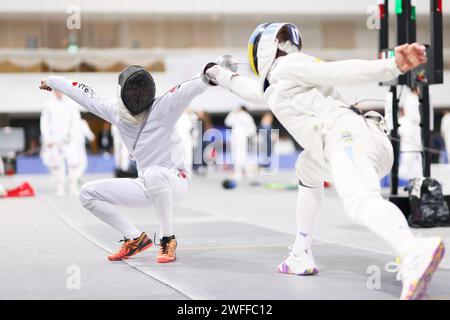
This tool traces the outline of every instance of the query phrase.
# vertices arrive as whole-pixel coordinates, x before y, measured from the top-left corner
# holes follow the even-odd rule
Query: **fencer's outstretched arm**
[[[320,62],[312,63],[306,59],[299,58],[295,59],[289,59],[287,63],[280,62],[278,70],[272,73],[274,77],[280,79],[284,77],[289,77],[300,80],[304,84],[315,86],[354,85],[372,82],[382,82],[391,80],[406,72],[411,70],[427,61],[425,47],[416,43],[411,44],[404,44],[395,48],[395,57],[387,59],[369,60],[348,60],[333,62]]]
[[[238,74],[231,71],[221,66],[217,65],[207,70],[206,73],[220,86],[224,88],[229,90],[244,100],[256,104],[266,104],[263,99],[260,88],[260,85],[258,81]]]
[[[56,90],[61,92],[91,112],[111,123],[114,123],[117,113],[117,104],[115,100],[97,95],[89,86],[83,83],[74,81],[74,83],[63,77],[57,76],[50,76],[41,82],[41,89],[48,90],[48,88]]]
[[[163,124],[167,126],[174,126],[182,114],[185,108],[189,106],[192,100],[197,96],[205,91],[209,87],[201,79],[196,77],[191,80],[188,80],[183,83],[176,86],[171,89],[165,94],[155,100],[152,109],[152,116],[156,116],[163,121]]]
[[[287,78],[296,79],[300,81],[302,85],[321,86],[355,85],[373,82],[380,82],[392,80],[403,73],[398,68],[394,59],[366,60],[347,60],[332,62],[312,62],[299,58],[298,60],[290,59],[288,64],[280,62],[278,66],[272,73],[273,82]]]
[[[231,78],[229,85],[229,90],[244,100],[256,104],[264,105],[266,104],[261,94],[260,84],[257,80],[247,77],[240,75],[236,75]]]

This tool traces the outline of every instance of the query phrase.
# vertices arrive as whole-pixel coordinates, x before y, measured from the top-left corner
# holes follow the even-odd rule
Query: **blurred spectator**
[[[260,168],[269,168],[271,164],[270,161],[272,154],[272,147],[273,139],[272,141],[273,118],[273,114],[270,112],[266,112],[263,116],[261,120],[259,130],[260,128],[260,153],[263,157],[260,161]]]
[[[249,156],[249,139],[256,137],[256,125],[253,118],[249,113],[246,107],[243,106],[230,112],[225,119],[225,125],[232,129],[231,138],[231,149],[233,164],[233,180],[240,180],[244,175],[250,178],[254,177],[255,169]]]
[[[79,173],[78,168],[82,162],[77,143],[79,138],[81,119],[79,110],[73,101],[67,98],[61,92],[55,91],[53,97],[45,103],[41,116],[41,120],[40,124],[42,137],[42,142],[41,155],[43,162],[50,170],[57,183],[56,195],[61,196],[66,195],[66,187],[68,182],[71,193],[78,194],[78,189]],[[67,178],[66,175],[66,166],[67,168]]]
[[[401,152],[400,157],[399,177],[408,180],[412,178],[421,177],[423,173],[422,166],[422,158],[421,151],[422,153],[421,131],[420,124],[421,120],[419,107],[420,105],[418,88],[414,88],[407,92],[404,102],[403,109],[403,114],[399,119],[400,150]]]
[[[207,172],[207,163],[205,157],[214,156],[212,155],[204,155],[205,149],[212,143],[209,141],[203,141],[203,133],[209,129],[214,128],[210,117],[208,113],[203,111],[197,111],[197,118],[201,125],[201,127],[195,126],[193,135],[194,139],[194,155],[199,155],[201,155],[201,159],[198,159],[194,156],[193,169],[193,173],[201,175],[205,175]]]
[[[180,135],[181,140],[184,147],[184,153],[185,159],[189,174],[192,172],[194,151],[193,152],[194,144],[193,132],[194,128],[194,123],[198,118],[191,108],[186,108],[176,124],[176,127]]]
[[[103,124],[101,132],[99,133],[98,140],[98,145],[100,153],[102,153],[104,157],[109,157],[112,152],[113,144],[111,132],[111,124],[105,121]]]
[[[86,142],[91,142],[95,140],[95,135],[90,128],[86,120],[81,119],[78,129],[77,135],[74,138],[74,148],[76,148],[80,158],[79,164],[75,170],[77,171],[76,175],[78,182],[77,190],[81,183],[81,179],[84,174],[86,170],[88,165],[88,161],[86,147]]]
[[[117,178],[126,177],[137,177],[137,172],[136,167],[134,163],[130,158],[130,154],[124,142],[123,141],[119,131],[116,126],[112,125],[111,128],[111,132],[113,140],[114,148],[115,171],[115,175]]]

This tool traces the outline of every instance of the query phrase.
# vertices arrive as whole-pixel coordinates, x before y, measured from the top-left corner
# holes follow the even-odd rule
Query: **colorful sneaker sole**
[[[278,273],[287,274],[291,274],[301,276],[305,276],[314,275],[319,273],[319,270],[316,268],[312,268],[308,269],[301,273],[297,273],[291,272],[291,271],[288,265],[284,262],[278,267]]]
[[[175,258],[162,257],[158,257],[157,259],[157,263],[167,263],[174,262],[176,260],[176,256]]]
[[[137,254],[138,253],[142,252],[148,249],[153,246],[153,242],[151,242],[144,247],[138,251],[134,252],[133,254],[124,256],[120,258],[116,258],[114,259],[109,257],[108,255],[108,260],[111,261],[121,261],[129,258]]]
[[[445,251],[445,247],[443,242],[441,241],[434,253],[431,261],[421,278],[410,286],[409,291],[405,299],[406,300],[418,300],[422,299],[425,295],[432,277],[434,273],[437,269],[444,255]]]

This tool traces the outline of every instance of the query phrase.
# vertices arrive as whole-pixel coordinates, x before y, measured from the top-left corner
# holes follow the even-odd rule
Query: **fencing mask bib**
[[[136,116],[150,109],[153,103],[155,97],[156,91],[155,83],[150,73],[146,71],[142,66],[132,65],[123,70],[119,75],[119,83],[118,94],[121,101],[131,115]]]

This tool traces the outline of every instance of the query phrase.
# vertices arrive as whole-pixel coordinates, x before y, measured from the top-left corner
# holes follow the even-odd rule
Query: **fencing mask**
[[[278,49],[287,53],[296,52],[300,51],[302,47],[302,40],[298,28],[294,25],[290,23],[265,23],[258,26],[250,37],[248,45],[248,54],[251,67],[254,73],[265,80],[269,71],[275,60]],[[278,38],[284,38],[281,40]]]
[[[155,83],[150,73],[146,71],[142,66],[132,65],[123,70],[119,75],[119,97],[124,105],[131,115],[136,116],[145,111],[149,110],[153,103],[156,92]]]

